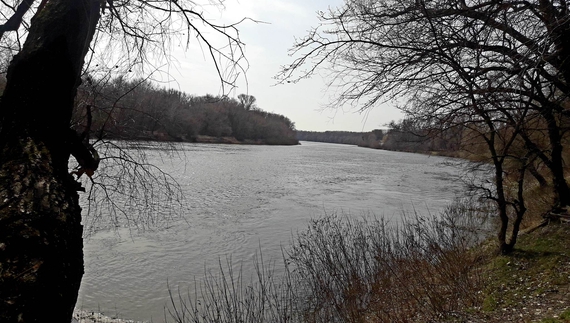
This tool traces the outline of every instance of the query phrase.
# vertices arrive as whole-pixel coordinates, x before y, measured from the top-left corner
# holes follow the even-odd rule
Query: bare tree
[[[252,95],[244,94],[240,94],[239,96],[238,94],[238,99],[245,110],[250,110],[253,108],[255,108],[256,98]]]
[[[129,52],[114,52],[138,63],[148,61],[148,48],[167,50],[162,45],[172,37],[179,35],[185,36],[188,44],[195,36],[212,57],[223,84],[231,85],[243,59],[242,44],[237,33],[237,25],[217,25],[207,20],[198,10],[199,6],[192,1],[159,1],[43,0],[36,6],[34,0],[3,1],[1,11],[7,21],[1,27],[4,58],[10,58],[15,52],[7,72],[7,82],[0,106],[0,322],[36,322],[41,321],[70,322],[83,271],[81,210],[77,192],[81,187],[68,172],[68,161],[71,154],[76,158],[82,172],[88,175],[97,169],[99,162],[97,154],[70,126],[74,100],[86,60],[90,61],[102,44]],[[227,47],[214,47],[204,35],[208,31],[226,40]],[[216,1],[212,4],[223,5],[223,1]]]
[[[496,191],[494,196],[500,198],[505,169],[501,165],[512,156],[512,143],[519,139],[524,142],[526,153],[518,154],[519,162],[539,158],[552,173],[552,185],[556,198],[553,209],[570,205],[570,190],[564,176],[562,139],[567,129],[569,80],[570,26],[569,8],[565,1],[536,1],[532,2],[473,0],[398,1],[384,0],[347,0],[343,6],[319,13],[321,24],[293,46],[292,53],[297,58],[289,65],[284,67],[279,75],[282,80],[296,82],[313,74],[321,67],[329,70],[332,77],[330,85],[340,89],[335,104],[358,102],[361,112],[379,103],[399,99],[406,102],[399,108],[430,126],[453,127],[468,125],[484,138],[497,168],[495,173]],[[508,252],[516,240],[516,233],[512,243],[506,242],[502,228],[499,235],[502,251]],[[532,136],[539,132],[548,138],[546,147]],[[518,164],[525,172],[529,165],[525,162]],[[523,213],[524,208],[517,204],[517,208]],[[524,179],[524,171],[519,179]]]

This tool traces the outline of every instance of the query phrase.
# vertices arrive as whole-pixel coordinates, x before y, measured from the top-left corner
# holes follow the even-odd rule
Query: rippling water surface
[[[163,322],[164,307],[169,301],[167,283],[175,290],[179,285],[184,291],[203,276],[205,268],[215,268],[219,259],[231,256],[234,263],[243,262],[243,269],[246,273],[252,269],[252,257],[260,247],[265,259],[281,257],[281,245],[286,246],[295,232],[304,230],[308,220],[332,212],[341,212],[359,217],[368,214],[386,217],[395,221],[405,212],[436,213],[464,190],[460,177],[460,170],[444,163],[449,159],[413,154],[360,148],[353,146],[305,142],[298,146],[254,146],[183,144],[180,148],[184,152],[171,160],[160,158],[151,161],[165,171],[173,174],[182,186],[187,206],[183,212],[183,217],[164,229],[135,232],[124,229],[98,232],[85,241],[85,271],[77,307],[131,319]]]

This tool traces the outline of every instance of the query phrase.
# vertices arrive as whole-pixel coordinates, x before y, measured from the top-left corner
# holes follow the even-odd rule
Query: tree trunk
[[[499,214],[500,224],[498,233],[497,237],[498,239],[500,252],[503,254],[507,254],[511,252],[514,245],[510,245],[507,241],[507,232],[509,225],[509,218],[507,212],[507,203],[504,190],[503,179],[503,174],[502,161],[499,161],[495,154],[493,157],[493,161],[495,168],[495,187],[497,195],[495,201],[497,204]]]
[[[99,19],[100,0],[50,0],[32,20],[28,36],[21,52],[15,56],[8,69],[7,82],[0,109],[0,322],[70,322],[77,297],[83,270],[81,211],[78,202],[77,185],[68,172],[71,141],[70,122],[73,104],[84,60]]]
[[[564,171],[563,148],[561,130],[553,113],[554,109],[553,107],[546,107],[540,111],[547,124],[547,129],[551,152],[551,161],[549,167],[552,173],[552,178],[555,197],[554,206],[555,208],[560,207],[570,206],[570,188],[565,178]]]
[[[528,165],[522,164],[519,169],[519,175],[517,183],[517,198],[514,202],[513,207],[515,211],[515,217],[511,233],[511,237],[507,245],[502,247],[501,251],[505,254],[512,252],[517,241],[518,235],[522,221],[527,209],[525,205],[524,188],[525,172]]]
[[[78,193],[68,183],[74,180],[54,176],[54,167],[49,153],[45,146],[30,137],[7,145],[2,152],[2,165],[0,171],[0,251],[0,322],[70,322],[72,313],[77,297],[83,270],[81,211],[78,204]]]

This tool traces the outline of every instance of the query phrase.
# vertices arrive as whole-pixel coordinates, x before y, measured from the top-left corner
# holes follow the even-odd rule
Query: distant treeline
[[[386,133],[380,145],[381,149],[422,153],[436,153],[455,156],[461,148],[464,129],[460,127],[451,128],[443,130],[438,128],[430,127],[424,125],[411,118],[407,118],[399,121],[393,121],[387,126],[390,128]]]
[[[79,132],[90,129],[91,136],[133,140],[157,140],[265,144],[298,144],[295,133],[295,124],[285,116],[264,111],[257,107],[255,97],[250,95],[240,94],[237,99],[213,95],[193,96],[177,90],[162,88],[146,80],[131,80],[121,77],[104,80],[97,80],[87,77],[78,92],[74,114],[74,128]]]
[[[459,150],[461,141],[461,133],[456,130],[451,129],[446,132],[437,131],[423,127],[419,125],[410,119],[405,119],[397,122],[393,120],[388,126],[388,130],[377,129],[369,132],[357,132],[335,131],[318,132],[308,131],[297,131],[297,139],[301,141],[311,141],[333,143],[348,144],[380,149],[421,153],[430,152],[438,152],[442,154],[454,155],[455,152]]]
[[[337,131],[316,132],[314,131],[300,131],[300,129],[297,133],[297,139],[301,141],[307,141],[322,142],[344,144],[356,145],[363,146],[368,142],[371,132],[359,132]],[[380,134],[380,140],[382,135],[382,130],[378,130]]]

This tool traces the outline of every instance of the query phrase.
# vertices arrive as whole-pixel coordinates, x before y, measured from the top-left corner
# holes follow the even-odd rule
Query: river
[[[176,147],[181,152],[168,159],[148,152],[152,163],[174,176],[181,185],[185,206],[180,217],[173,218],[168,226],[142,231],[122,227],[112,230],[100,230],[85,240],[85,272],[77,305],[78,308],[135,320],[159,322],[164,321],[164,308],[169,301],[167,282],[173,289],[191,287],[195,278],[203,277],[205,268],[215,268],[218,260],[231,256],[234,263],[240,263],[246,273],[252,269],[252,257],[261,248],[265,258],[281,258],[281,246],[286,246],[296,232],[304,230],[309,219],[335,212],[357,217],[374,215],[397,221],[405,212],[436,213],[465,190],[461,179],[462,170],[448,164],[448,158],[361,148],[353,146],[319,143],[303,142],[297,146],[266,146],[183,144]]]

